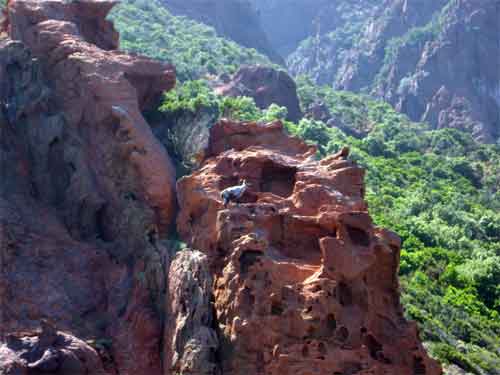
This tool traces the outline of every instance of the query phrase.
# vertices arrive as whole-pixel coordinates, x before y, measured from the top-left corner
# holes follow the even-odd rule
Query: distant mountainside
[[[262,27],[257,13],[251,3],[247,0],[161,0],[174,15],[182,15],[214,27],[219,35],[226,37],[248,48],[253,48],[266,55],[274,62],[279,64],[284,65],[284,59],[274,50],[269,41],[267,36]]]
[[[219,36],[214,28],[186,17],[174,16],[160,0],[123,0],[111,13],[110,18],[121,32],[120,47],[125,50],[147,55],[151,57],[171,62],[176,67],[177,79],[181,81],[225,73],[234,73],[241,65],[254,64],[273,65],[268,57],[251,48],[247,48],[229,39]]]
[[[286,58],[289,71],[295,76],[308,75],[316,84],[327,84],[335,89],[366,93],[385,100],[415,121],[429,122],[433,128],[452,127],[470,132],[478,141],[494,143],[500,136],[500,2],[496,0],[428,0],[414,1],[402,0],[364,1],[323,0],[251,0],[259,12],[263,26],[273,46]]]
[[[259,13],[262,24],[274,48],[285,57],[294,52],[302,41],[312,36],[322,35],[343,27],[351,28],[356,23],[356,19],[363,19],[371,12],[379,6],[381,2],[376,0],[360,0],[356,1],[342,0],[250,0]]]
[[[412,120],[429,122],[434,128],[452,127],[470,132],[476,139],[486,142],[495,142],[500,134],[500,2],[495,0],[472,1],[468,0],[427,0],[416,2],[404,0],[385,1],[385,6],[375,7],[364,12],[370,16],[344,24],[340,23],[333,31],[306,39],[287,59],[289,70],[295,75],[305,74],[313,78],[316,83],[327,84],[336,89],[365,92],[384,99],[394,105],[396,109],[408,115]],[[332,8],[327,6],[326,13]]]

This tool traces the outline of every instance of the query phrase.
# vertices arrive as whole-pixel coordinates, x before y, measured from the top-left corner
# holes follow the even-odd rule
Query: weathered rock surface
[[[42,329],[38,331],[22,333],[15,335],[8,335],[3,342],[0,342],[0,373],[7,375],[20,375],[25,374],[36,375],[49,373],[63,375],[83,375],[88,374],[103,375],[108,374],[97,351],[86,343],[66,333],[57,331],[46,322],[42,322]]]
[[[167,310],[167,321],[164,338],[165,342],[165,375],[172,374],[186,374],[215,375],[220,373],[219,362],[216,356],[219,345],[219,341],[215,326],[215,316],[212,303],[212,276],[209,270],[208,258],[202,252],[186,250],[177,254],[170,267],[169,280],[169,289],[166,300]]]
[[[225,96],[245,96],[252,97],[259,108],[264,109],[273,103],[286,107],[288,111],[287,119],[297,122],[302,116],[295,82],[284,70],[277,70],[270,67],[256,65],[254,66],[244,66],[233,76],[229,82],[217,88],[215,92]]]
[[[214,280],[213,290],[221,343],[219,351],[224,373],[231,374],[409,374],[441,374],[440,366],[428,357],[419,340],[416,325],[404,319],[399,299],[397,272],[399,265],[400,240],[395,234],[373,225],[364,200],[363,170],[354,163],[340,156],[318,161],[314,159],[315,149],[294,138],[286,136],[280,122],[265,125],[221,121],[212,130],[208,155],[199,171],[178,181],[179,214],[177,224],[180,235],[191,246],[200,250],[207,255]],[[238,203],[224,208],[219,194],[222,189],[235,184],[245,178],[251,188]]]
[[[112,25],[104,19],[115,2],[109,1],[10,0],[8,8],[6,26],[10,38],[0,41],[0,168],[1,172],[0,199],[0,339],[12,365],[21,369],[39,360],[31,357],[26,363],[19,362],[23,349],[8,344],[7,337],[20,337],[39,328],[41,319],[50,319],[58,329],[76,337],[65,341],[88,340],[106,343],[106,351],[99,354],[106,374],[161,374],[162,311],[169,263],[168,249],[163,241],[175,216],[175,171],[166,151],[153,134],[140,112],[154,105],[162,92],[173,87],[176,78],[173,67],[139,56],[130,56],[116,50],[119,38]],[[100,368],[88,361],[86,373],[99,374]],[[8,367],[1,361],[0,374]],[[48,361],[53,363],[51,351]],[[73,348],[68,355],[74,357]]]

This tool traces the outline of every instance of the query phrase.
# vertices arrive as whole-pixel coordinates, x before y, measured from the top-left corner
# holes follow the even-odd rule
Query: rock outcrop
[[[400,239],[393,233],[373,225],[364,200],[363,170],[354,163],[345,159],[345,153],[319,161],[314,158],[316,150],[297,139],[286,136],[280,122],[270,124],[238,123],[223,120],[212,129],[209,150],[201,169],[178,181],[179,214],[177,224],[180,235],[191,246],[206,254],[214,280],[213,291],[221,343],[219,350],[223,373],[232,374],[409,374],[441,374],[440,366],[428,357],[419,341],[416,324],[404,320],[399,298],[397,273],[399,265]],[[251,187],[239,203],[224,209],[219,193],[225,188],[233,185],[244,178]]]
[[[13,366],[32,366],[46,356],[37,349],[37,354],[24,359],[26,340],[36,346],[34,339],[22,339],[38,329],[43,319],[49,319],[65,336],[64,343],[49,345],[48,363],[63,363],[58,352],[73,358],[83,351],[94,359],[83,366],[94,367],[83,373],[100,374],[99,360],[106,374],[161,374],[162,311],[170,256],[165,238],[175,216],[175,171],[166,151],[153,134],[140,112],[155,105],[161,94],[175,85],[175,71],[171,66],[138,56],[133,56],[117,51],[118,36],[112,25],[105,18],[115,1],[10,0],[4,26],[10,37],[0,42],[0,168],[1,172],[0,206],[0,340],[6,343],[0,351],[11,352]],[[79,343],[83,341],[106,343],[98,355]],[[0,373],[7,371],[4,363],[0,363]],[[8,344],[17,337],[22,343]]]
[[[245,66],[239,69],[229,81],[223,85],[217,87],[216,92],[221,95],[234,97],[241,96],[252,97],[259,108],[265,109],[274,103],[287,108],[288,112],[287,120],[298,122],[302,116],[295,82],[285,71],[259,65]]]
[[[217,351],[219,347],[219,338],[215,328],[216,324],[212,301],[212,276],[209,270],[208,257],[197,251],[186,250],[179,253],[171,264],[169,276],[169,291],[166,298],[167,312],[167,321],[164,338],[165,342],[165,374],[194,374],[205,375],[220,374],[219,361],[217,357]]]

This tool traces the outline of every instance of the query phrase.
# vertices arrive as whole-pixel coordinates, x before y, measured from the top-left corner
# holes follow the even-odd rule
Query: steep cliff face
[[[347,23],[354,24],[357,17],[364,17],[375,5],[380,5],[380,1],[372,0],[351,1],[343,0],[251,0],[258,12],[264,29],[267,34],[272,45],[285,57],[294,52],[302,41],[312,36],[322,35],[342,27]]]
[[[78,374],[103,372],[129,374],[159,374],[161,370],[159,346],[161,341],[161,319],[157,304],[163,303],[169,251],[161,242],[175,215],[175,173],[166,151],[154,137],[140,112],[155,103],[158,95],[174,86],[175,76],[173,67],[137,56],[130,56],[115,50],[118,40],[117,34],[105,17],[113,5],[113,1],[79,2],[18,0],[9,2],[7,27],[10,37],[24,42],[3,40],[0,50],[1,101],[2,105],[0,168],[2,175],[0,203],[0,317],[1,353],[6,353],[12,366],[0,362],[1,373],[43,373]],[[37,331],[42,319],[48,319],[58,329],[72,334]],[[81,340],[92,342],[93,349]],[[74,361],[65,366],[68,358]]]
[[[331,85],[337,89],[367,92],[385,99],[415,121],[427,121],[435,128],[449,127],[458,128],[472,133],[476,139],[486,142],[495,142],[500,134],[500,118],[498,94],[499,71],[496,67],[500,61],[499,40],[499,27],[500,7],[497,1],[446,0],[415,2],[404,0],[388,0],[381,6],[368,7],[364,17],[347,25],[339,24],[332,32],[308,39],[288,59],[289,70],[295,75],[308,74],[318,83]]]
[[[248,0],[192,0],[188,1],[182,0],[161,0],[174,15],[183,15],[198,21],[214,27],[221,36],[224,36],[246,47],[253,48],[268,56],[273,62],[284,65],[284,60],[271,45],[266,34],[263,29],[257,13]]]
[[[399,301],[397,274],[399,262],[400,240],[395,234],[372,225],[364,199],[363,170],[354,163],[345,159],[345,153],[315,162],[315,149],[298,140],[285,135],[281,123],[262,124],[221,121],[212,130],[208,157],[198,171],[178,181],[178,193],[180,208],[177,225],[182,238],[191,246],[206,254],[214,280],[213,291],[220,341],[217,351],[223,373],[234,374],[440,374],[439,366],[428,358],[419,341],[416,325],[404,319]],[[239,202],[224,207],[219,195],[222,189],[234,185],[244,178],[251,186]]]

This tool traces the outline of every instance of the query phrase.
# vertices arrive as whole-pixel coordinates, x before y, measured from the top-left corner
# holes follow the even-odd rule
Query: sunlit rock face
[[[182,238],[191,246],[206,254],[214,280],[213,286],[214,302],[221,343],[218,351],[224,373],[233,374],[441,374],[440,366],[428,357],[419,340],[416,325],[404,319],[399,299],[397,272],[399,264],[400,240],[397,235],[373,225],[364,200],[363,170],[354,163],[340,156],[316,161],[314,148],[284,134],[281,123],[262,124],[222,121],[212,128],[210,150],[200,169],[177,182],[180,208],[177,225]],[[244,179],[251,186],[239,202],[233,202],[224,208],[220,196],[221,190],[237,184]]]

